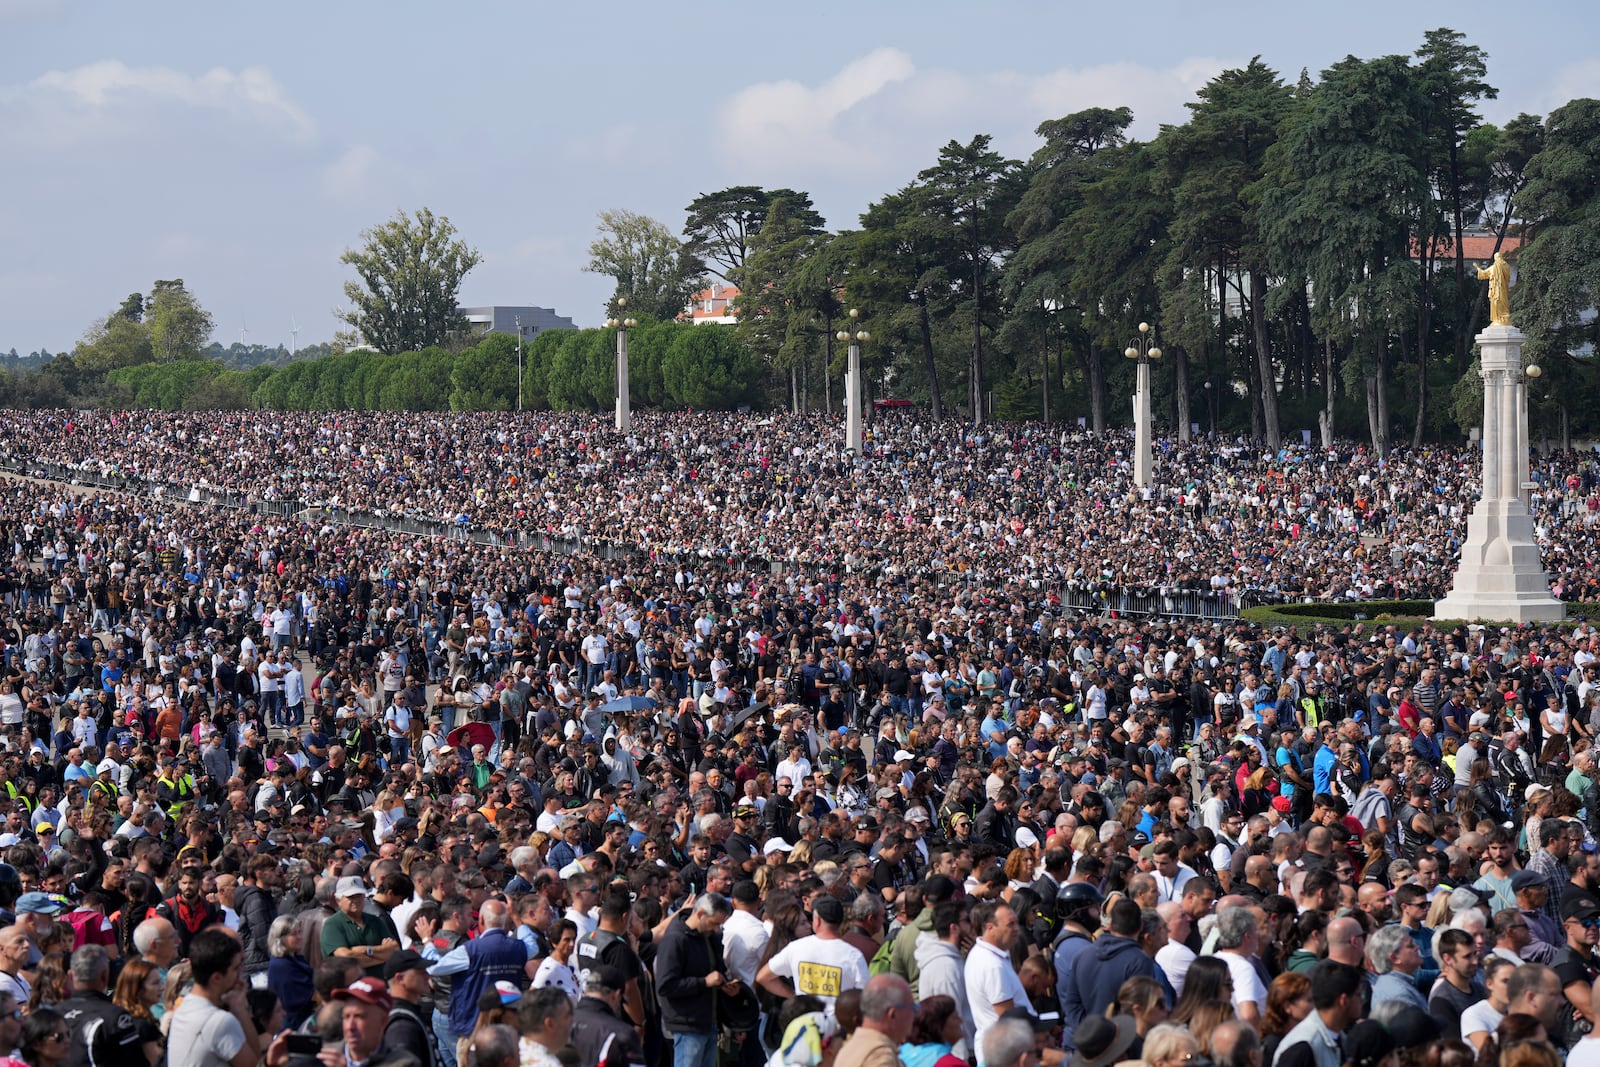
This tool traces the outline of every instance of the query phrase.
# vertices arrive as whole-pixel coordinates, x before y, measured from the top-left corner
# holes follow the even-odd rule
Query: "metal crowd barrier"
[[[311,520],[417,536],[436,537],[494,547],[519,547],[554,554],[590,554],[609,561],[652,555],[665,562],[705,563],[705,553],[648,552],[640,547],[605,539],[559,537],[533,531],[499,531],[476,525],[373,513],[280,498],[265,498],[196,485],[186,491],[160,483],[44,462],[2,457],[0,470],[78,486],[87,486],[229,508],[263,516],[287,518],[304,516]],[[1253,591],[1125,587],[1094,583],[1060,583],[1051,587],[1064,611],[1196,619],[1221,622],[1237,620],[1242,607],[1256,601],[1266,603],[1282,598],[1270,593],[1252,596]],[[730,561],[780,574],[795,565],[778,558],[749,555]],[[939,574],[941,585],[970,585],[972,576],[956,572]]]

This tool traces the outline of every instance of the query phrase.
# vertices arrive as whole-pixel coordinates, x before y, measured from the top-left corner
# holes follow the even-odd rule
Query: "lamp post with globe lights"
[[[1152,328],[1148,322],[1139,322],[1138,327],[1139,335],[1132,340],[1124,352],[1125,357],[1137,361],[1136,378],[1136,394],[1134,400],[1134,418],[1136,435],[1134,465],[1134,483],[1140,487],[1147,487],[1151,484],[1153,463],[1152,450],[1152,422],[1150,388],[1150,363],[1161,358],[1162,352],[1155,344]]]
[[[863,443],[863,389],[860,354],[860,344],[871,339],[868,330],[840,330],[836,335],[837,340],[848,343],[847,371],[845,380],[846,432],[845,448],[860,456]],[[860,316],[858,309],[851,308],[847,313],[853,327]]]
[[[1534,487],[1529,470],[1529,439],[1531,416],[1531,400],[1527,394],[1527,383],[1519,383],[1517,403],[1518,411],[1517,469],[1516,474],[1518,496],[1522,499],[1525,506],[1531,506],[1531,492]],[[1535,381],[1542,377],[1542,369],[1538,363],[1529,363],[1524,369],[1525,378]]]
[[[627,331],[639,324],[634,318],[608,318],[604,325],[617,331],[616,377],[617,393],[615,412],[615,427],[618,432],[625,433],[631,429],[631,417],[628,366]],[[615,302],[620,316],[626,307],[626,299],[619,297]]]

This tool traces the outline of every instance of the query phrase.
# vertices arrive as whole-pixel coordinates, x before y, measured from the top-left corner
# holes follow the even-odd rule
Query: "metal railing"
[[[732,557],[693,551],[680,553],[651,550],[606,539],[555,536],[537,531],[493,529],[464,522],[450,522],[370,512],[284,498],[262,497],[207,486],[176,487],[158,482],[46,462],[0,457],[0,471],[67,484],[99,488],[197,505],[217,506],[268,517],[289,518],[506,548],[510,547],[561,555],[588,554],[608,561],[648,556],[662,563],[690,562],[701,566],[713,557],[734,565],[778,574],[792,568],[803,569],[807,564],[754,553]],[[1267,591],[1128,587],[1102,583],[1063,582],[1039,587],[1041,594],[1053,592],[1065,612],[1228,621],[1238,619],[1242,607],[1282,599]],[[942,585],[971,585],[974,576],[946,571],[938,577]]]

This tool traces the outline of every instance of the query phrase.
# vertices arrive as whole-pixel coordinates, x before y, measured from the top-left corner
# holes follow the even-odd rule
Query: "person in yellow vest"
[[[1307,680],[1299,706],[1302,727],[1318,727],[1326,717],[1325,704],[1321,695],[1319,683],[1314,680]]]
[[[121,768],[116,761],[108,757],[100,761],[96,768],[97,776],[90,788],[91,796],[103,796],[108,805],[115,808],[120,789],[118,778]]]
[[[195,799],[195,783],[193,777],[186,768],[175,761],[169,761],[163,768],[156,784],[157,799],[170,818],[176,819],[184,806]]]
[[[37,806],[37,800],[34,794],[26,791],[13,780],[7,780],[5,784],[7,797],[14,803],[20,803],[30,818]]]

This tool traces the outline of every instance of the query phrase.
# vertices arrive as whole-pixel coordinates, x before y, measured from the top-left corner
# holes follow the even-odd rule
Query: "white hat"
[[[339,879],[336,885],[334,896],[339,899],[355,896],[364,896],[369,895],[368,889],[362,878],[353,876],[347,876]]]
[[[114,760],[107,758],[100,761],[96,768],[97,774],[114,773],[119,769],[119,764]]]
[[[793,847],[781,838],[772,838],[767,841],[763,847],[763,855],[770,855],[776,852],[780,852],[787,853],[792,851]]]
[[[910,761],[914,761],[916,757],[910,752],[904,749],[900,749],[895,752],[894,758],[894,762]]]
[[[1531,801],[1536,796],[1540,794],[1550,792],[1550,788],[1540,783],[1532,783],[1527,786],[1525,790],[1525,801]]]
[[[1181,769],[1189,767],[1191,763],[1189,759],[1185,757],[1179,757],[1172,762],[1171,769],[1174,773]]]
[[[0,835],[0,848],[8,848],[19,844],[21,839],[16,833],[5,833]]]

